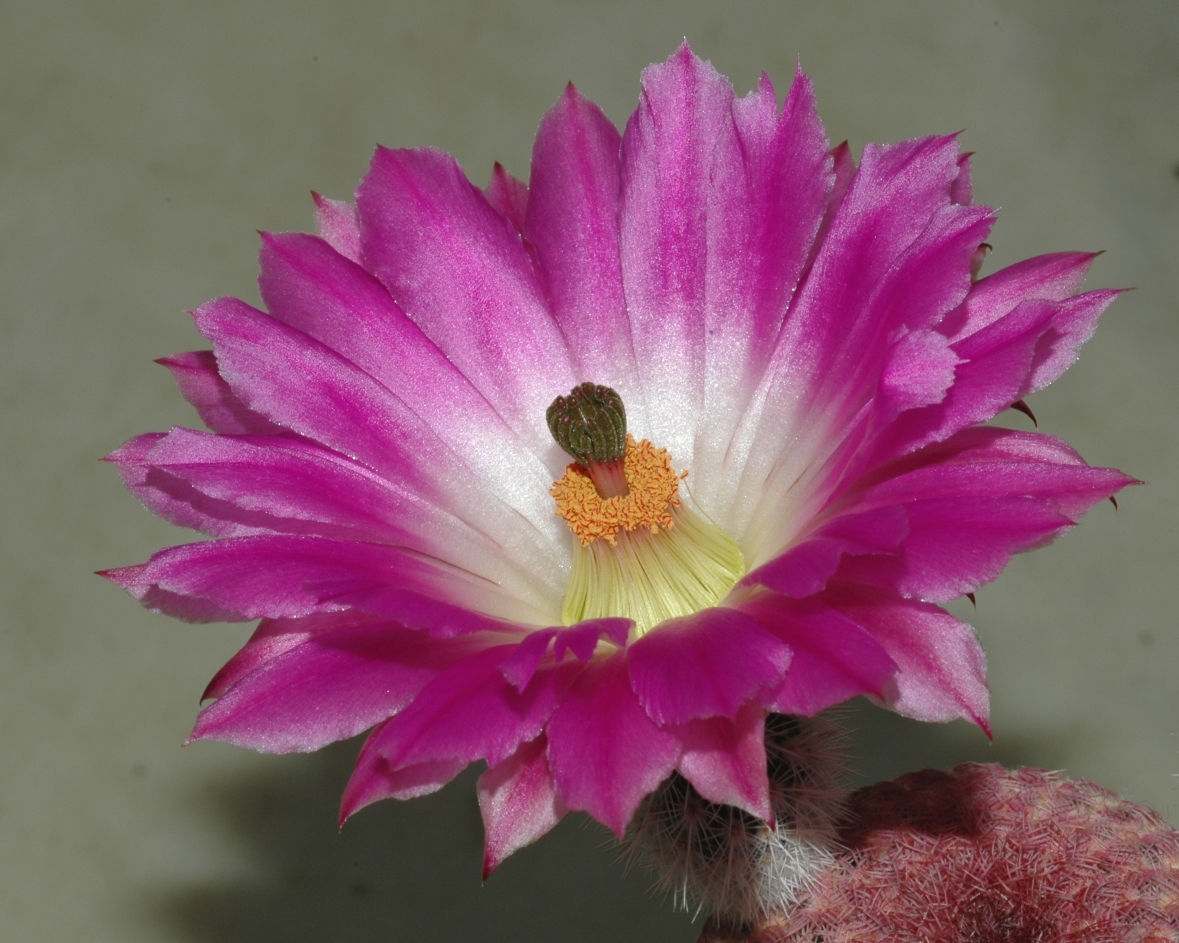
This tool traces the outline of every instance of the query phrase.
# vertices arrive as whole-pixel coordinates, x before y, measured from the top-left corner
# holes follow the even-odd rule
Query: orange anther
[[[654,534],[661,528],[670,530],[673,525],[670,508],[679,505],[678,483],[687,473],[677,474],[672,467],[667,449],[654,447],[648,440],[637,441],[628,434],[624,458],[624,470],[629,492],[626,496],[602,498],[586,470],[581,464],[571,464],[549,492],[556,500],[558,514],[562,516],[583,546],[602,538],[613,547],[619,532],[645,528]]]

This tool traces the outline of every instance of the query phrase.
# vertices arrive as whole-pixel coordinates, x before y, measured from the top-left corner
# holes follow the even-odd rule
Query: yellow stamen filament
[[[667,619],[687,615],[719,603],[745,571],[744,559],[736,542],[715,525],[681,503],[678,484],[688,473],[675,473],[668,451],[628,435],[623,461],[628,494],[602,498],[584,466],[572,463],[551,491],[560,514],[578,539],[563,607],[563,618],[567,625],[591,618],[622,616],[634,619],[640,636]]]

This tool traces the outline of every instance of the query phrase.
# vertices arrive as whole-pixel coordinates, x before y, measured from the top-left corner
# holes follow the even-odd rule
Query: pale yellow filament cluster
[[[744,559],[735,540],[710,521],[681,502],[678,483],[688,474],[675,472],[667,450],[628,436],[623,460],[628,495],[602,498],[584,466],[572,464],[551,491],[560,513],[578,540],[561,613],[567,625],[593,618],[619,616],[633,619],[639,636],[668,619],[684,616],[718,604],[745,572]]]

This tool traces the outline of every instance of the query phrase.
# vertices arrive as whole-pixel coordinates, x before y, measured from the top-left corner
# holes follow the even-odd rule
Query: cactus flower
[[[261,620],[252,637],[210,683],[193,735],[270,752],[310,751],[371,729],[343,798],[342,818],[379,799],[427,794],[478,761],[488,869],[577,809],[622,834],[642,800],[675,772],[705,799],[772,820],[763,731],[767,714],[809,715],[861,694],[917,720],[989,722],[983,653],[972,629],[938,606],[996,577],[1013,554],[1046,544],[1132,480],[1118,471],[1089,466],[1061,439],[982,424],[1060,376],[1117,292],[1079,290],[1091,253],[1043,255],[977,279],[993,211],[971,203],[969,164],[953,135],[866,147],[857,167],[847,146],[829,146],[807,76],[798,72],[781,107],[768,77],[744,97],[686,46],[643,73],[640,103],[622,131],[570,85],[540,123],[527,185],[497,166],[486,189],[471,184],[453,157],[433,149],[378,149],[352,203],[317,198],[317,234],[262,234],[260,288],[265,310],[226,296],[192,312],[211,349],[163,359],[210,432],[183,428],[134,438],[111,456],[132,492],[156,515],[210,536],[105,574],[150,608],[191,622]]]

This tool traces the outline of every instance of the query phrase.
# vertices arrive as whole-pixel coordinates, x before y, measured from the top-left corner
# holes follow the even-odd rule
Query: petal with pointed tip
[[[345,611],[316,614],[302,618],[282,619],[263,619],[246,644],[216,673],[201,696],[201,701],[219,697],[245,676],[319,633],[380,620],[379,616]]]
[[[753,93],[732,103],[731,114],[720,126],[712,155],[707,197],[704,332],[704,413],[710,418],[697,429],[693,460],[693,498],[717,520],[731,502],[740,470],[727,460],[732,438],[758,386],[809,255],[827,203],[833,177],[825,133],[816,108],[810,79],[798,72],[780,113],[773,86],[764,74]]]
[[[646,405],[631,340],[631,329],[623,290],[620,254],[619,208],[621,181],[620,134],[601,110],[570,85],[541,121],[533,149],[529,204],[525,221],[525,236],[534,245],[546,279],[554,317],[568,341],[580,378],[616,388],[627,405],[628,424],[640,437],[649,436]]]
[[[734,95],[730,83],[709,64],[696,58],[685,43],[668,61],[644,69],[639,106],[626,125],[622,141],[621,262],[633,344],[651,424],[648,435],[682,462],[690,460],[704,398],[707,264],[707,215],[710,172],[718,136],[729,125]]]
[[[523,232],[529,197],[528,186],[510,174],[498,161],[494,166],[491,179],[484,189],[484,195],[490,205],[513,225],[517,232]]]
[[[553,828],[564,817],[565,809],[556,790],[548,764],[546,736],[542,736],[521,745],[514,754],[483,773],[478,780],[478,799],[485,830],[483,877],[484,881],[502,861],[517,850],[537,840]]]
[[[362,263],[359,222],[355,206],[347,202],[329,199],[313,192],[313,197],[316,207],[316,230],[318,235],[342,256],[357,264]]]
[[[313,338],[235,299],[218,299],[195,311],[199,328],[214,341],[220,367],[232,386],[253,408],[320,443],[364,463],[419,497],[457,516],[494,539],[501,549],[532,575],[537,595],[533,603],[554,612],[546,621],[556,621],[565,576],[561,569],[563,537],[550,508],[539,518],[529,519],[507,495],[470,487],[471,480],[480,480],[461,454],[441,440],[429,421],[418,416],[399,398],[356,365]],[[510,441],[500,440],[505,449],[498,459],[510,465],[513,454]]]
[[[959,172],[951,185],[950,195],[951,201],[957,204],[966,205],[971,204],[973,197],[973,191],[971,169],[971,153],[966,153],[959,156],[958,161]]]
[[[272,753],[308,752],[353,736],[385,720],[405,707],[434,676],[487,643],[469,638],[442,644],[425,634],[389,622],[362,622],[319,633],[274,657],[242,679],[199,715],[191,740],[213,739]]]
[[[225,434],[244,434],[271,435],[283,432],[283,428],[246,406],[220,375],[213,351],[193,351],[160,358],[157,362],[169,369],[176,381],[182,396],[195,408],[202,421],[214,432]]]
[[[585,811],[621,836],[643,797],[655,789],[674,768],[679,757],[679,743],[674,735],[659,728],[642,708],[630,685],[625,651],[586,664],[548,723],[550,769],[564,802],[570,810]]]
[[[569,652],[584,664],[592,658],[603,635],[619,647],[625,645],[633,620],[622,618],[603,618],[581,622],[569,628],[551,628],[531,632],[501,664],[501,669],[508,680],[520,690],[527,686],[552,642],[553,659],[559,663]]]
[[[441,603],[441,599],[456,600],[470,607],[465,618],[474,622],[469,628],[502,628],[502,624],[485,613],[497,610],[493,589],[452,570],[445,570],[395,547],[314,537],[258,536],[225,539],[178,546],[158,552],[145,564],[106,571],[102,574],[118,584],[149,608],[189,621],[247,621],[257,618],[295,617],[341,608],[336,599],[345,593],[386,586],[414,593],[424,628],[437,619],[445,623],[456,618],[456,603]],[[439,600],[436,611],[429,607],[430,600]]]
[[[863,490],[848,510],[903,507],[910,529],[896,554],[844,558],[841,572],[844,577],[890,586],[903,594],[940,602],[953,599],[996,577],[1013,554],[1045,545],[1071,526],[1092,506],[1135,481],[1117,470],[1090,467],[1063,441],[1037,433],[978,427],[962,431],[942,444],[927,447],[874,473],[878,481]]]
[[[1011,311],[1022,302],[1030,300],[1060,301],[1074,294],[1080,286],[1096,254],[1080,252],[1066,252],[1038,256],[1018,262],[976,282],[961,305],[942,322],[941,329],[955,342],[973,334]]]
[[[366,265],[385,285],[395,300],[488,400],[494,403],[506,422],[536,454],[554,456],[554,472],[561,461],[546,424],[544,412],[555,395],[569,391],[576,382],[566,341],[545,306],[544,293],[517,232],[466,178],[452,157],[436,150],[381,150],[377,152],[357,195]]]
[[[342,796],[339,817],[340,825],[361,809],[380,800],[392,798],[401,799],[416,798],[439,790],[458,775],[467,764],[455,759],[433,760],[400,769],[392,769],[387,760],[380,756],[367,760],[368,747],[384,728],[382,724],[376,728],[367,740]]]
[[[770,799],[764,739],[765,710],[758,704],[748,704],[739,710],[734,718],[720,717],[693,720],[678,730],[683,741],[683,750],[677,767],[702,796],[710,801],[743,809],[768,824],[773,817]]]
[[[972,628],[938,607],[920,601],[903,599],[884,590],[844,583],[830,588],[826,595],[830,604],[857,622],[877,640],[899,667],[894,679],[895,691],[886,693],[885,702],[899,713],[922,721],[943,721],[964,718],[978,725],[989,736],[989,691],[985,679],[986,658]]]
[[[746,575],[741,582],[747,585],[760,584],[785,595],[800,598],[819,592],[836,570],[844,554],[878,554],[896,550],[909,532],[907,517],[903,508],[897,506],[875,508],[857,513],[843,513],[822,524],[817,531],[784,553]]]

